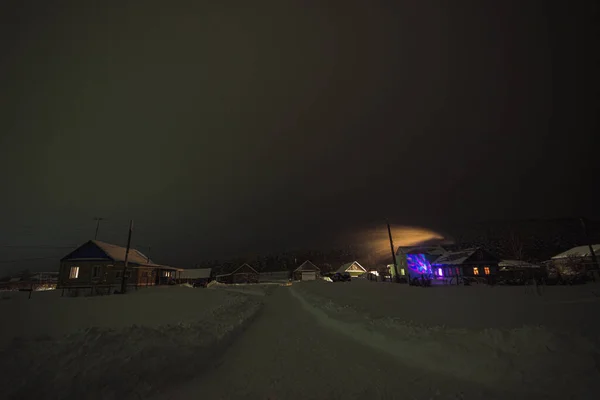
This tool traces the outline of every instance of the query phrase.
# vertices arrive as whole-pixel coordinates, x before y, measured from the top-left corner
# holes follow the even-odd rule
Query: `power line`
[[[25,261],[44,260],[52,259],[56,261],[57,257],[39,257],[37,258],[33,258],[14,260],[0,260],[0,263],[16,263]]]
[[[63,245],[59,246],[51,245],[0,245],[0,247],[7,248],[15,248],[36,249],[70,249],[75,248],[79,245]]]

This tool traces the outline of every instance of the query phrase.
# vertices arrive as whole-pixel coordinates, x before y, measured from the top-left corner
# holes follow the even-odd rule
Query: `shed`
[[[178,278],[177,280],[181,283],[190,283],[195,281],[204,280],[209,280],[211,275],[211,268],[202,268],[198,269],[184,269],[178,272]]]
[[[351,277],[355,277],[363,274],[367,272],[367,271],[363,266],[358,263],[358,261],[354,261],[342,265],[336,272],[341,274],[345,273],[349,273]]]
[[[219,275],[216,277],[218,282],[227,283],[259,283],[259,273],[247,263],[244,263],[234,271],[228,274]]]
[[[293,271],[293,279],[296,280],[309,281],[316,280],[319,273],[320,273],[320,269],[314,264],[311,261],[307,260]]]
[[[600,244],[595,244],[590,246],[588,245],[574,247],[566,251],[556,255],[551,258],[551,262],[553,267],[559,270],[561,274],[569,275],[576,274],[584,274],[598,269],[598,265],[595,265],[593,256],[595,255],[597,261],[600,255]],[[592,246],[593,254],[590,249]]]

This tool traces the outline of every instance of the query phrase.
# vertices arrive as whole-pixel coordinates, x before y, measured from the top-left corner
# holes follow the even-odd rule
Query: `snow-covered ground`
[[[31,300],[25,292],[5,292],[0,295],[0,314],[3,318],[0,333],[0,384],[3,398],[117,399],[142,398],[168,387],[189,380],[209,364],[214,356],[260,310],[261,298],[224,290],[181,287],[156,287],[142,289],[123,295],[70,298],[60,296],[60,291],[33,293]]]
[[[9,325],[2,329],[2,353],[0,357],[0,384],[8,398],[115,399],[155,398],[160,399],[410,399],[596,399],[600,393],[599,304],[598,286],[546,287],[541,294],[527,288],[451,287],[418,288],[356,279],[349,283],[297,282],[290,287],[276,285],[214,285],[207,289],[169,287],[145,289],[128,295],[85,298],[60,298],[60,293],[34,293],[32,300],[27,300],[27,293],[11,293],[12,298],[0,301],[0,311]]]
[[[596,285],[565,287],[545,287],[539,292],[532,288],[516,287],[459,286],[422,288],[356,279],[350,283],[335,283],[318,282],[308,285],[295,285],[293,292],[309,313],[330,329],[392,356],[402,363],[432,376],[441,375],[489,388],[501,388],[528,398],[597,398],[600,388],[600,287]]]

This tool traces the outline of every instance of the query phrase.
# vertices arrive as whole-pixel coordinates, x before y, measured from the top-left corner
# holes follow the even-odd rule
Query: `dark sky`
[[[277,1],[113,2],[2,1],[2,35],[0,109],[1,245],[64,246],[80,244],[94,235],[94,215],[109,218],[101,228],[100,239],[125,244],[129,218],[135,219],[134,245],[151,247],[156,261],[187,266],[203,258],[308,246],[328,246],[339,234],[384,221],[447,232],[460,223],[490,219],[584,215],[598,218],[596,149],[592,142],[598,111],[598,62],[591,22],[599,16],[594,1],[567,2],[555,8],[544,1]],[[0,261],[65,253],[61,249],[16,251],[0,248]]]

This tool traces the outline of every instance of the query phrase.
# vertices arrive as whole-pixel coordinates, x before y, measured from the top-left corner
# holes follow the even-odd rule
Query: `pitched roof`
[[[232,272],[230,273],[231,275],[236,273],[241,269],[245,267],[250,268],[253,272],[258,274],[258,272],[247,263],[245,263],[243,264]]]
[[[460,265],[464,263],[468,259],[479,249],[475,248],[470,248],[472,249],[467,249],[459,251],[454,252],[450,252],[437,258],[434,263],[436,265]]]
[[[116,262],[124,262],[125,260],[126,248],[121,246],[95,240],[89,240],[89,241],[80,246],[61,260],[73,259],[71,260],[84,259],[94,260],[103,259],[109,259]],[[142,266],[161,267],[167,268],[168,267],[153,263],[148,257],[139,251],[131,247],[128,256],[128,263]],[[90,247],[97,249],[100,251],[90,251]]]
[[[108,243],[95,240],[90,241],[97,246],[105,252],[109,257],[115,261],[124,262],[125,260],[126,248],[116,245]],[[139,251],[135,249],[131,248],[128,255],[128,262],[143,265],[148,265],[153,263],[149,258]]]
[[[520,268],[539,268],[539,266],[524,261],[518,260],[501,260],[498,264],[499,267]]]
[[[564,252],[559,254],[552,257],[552,259],[557,259],[573,257],[591,257],[591,253],[588,245],[584,246],[580,246],[574,247]],[[593,244],[592,247],[596,255],[600,255],[600,244]]]
[[[306,261],[299,266],[299,267],[294,270],[294,272],[299,271],[320,271],[320,269],[310,261],[308,260],[306,260]]]
[[[367,272],[365,268],[356,261],[354,261],[352,262],[346,263],[341,266],[336,272],[337,273],[342,273],[347,272],[347,270],[351,268],[354,265],[358,266],[362,271]]]
[[[184,279],[202,279],[209,278],[211,273],[211,268],[203,268],[199,269],[184,269],[180,271],[180,273],[179,278]]]

